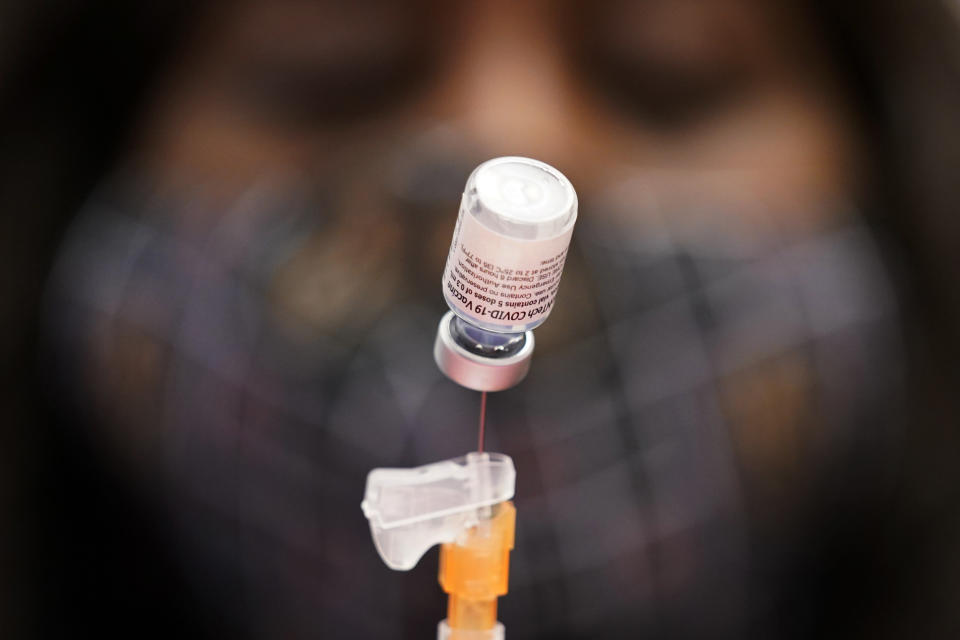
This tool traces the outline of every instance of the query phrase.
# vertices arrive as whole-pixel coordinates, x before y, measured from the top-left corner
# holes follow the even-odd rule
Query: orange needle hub
[[[449,595],[447,623],[452,633],[451,639],[456,640],[458,630],[469,631],[490,630],[497,624],[497,598],[506,594],[508,590],[509,556],[514,544],[516,510],[512,503],[508,501],[491,506],[491,517],[468,530],[455,542],[443,544],[440,552],[439,580],[441,587]]]

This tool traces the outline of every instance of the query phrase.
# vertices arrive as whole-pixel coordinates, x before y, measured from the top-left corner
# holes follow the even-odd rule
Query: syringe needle
[[[487,392],[483,391],[481,394],[481,403],[479,423],[478,452],[483,452],[484,448],[485,432],[485,418],[486,408]]]

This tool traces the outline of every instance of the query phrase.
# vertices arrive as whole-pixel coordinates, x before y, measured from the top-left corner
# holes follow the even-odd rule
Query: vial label
[[[546,319],[553,307],[574,225],[573,221],[558,235],[549,239],[528,240],[511,238],[487,228],[461,206],[443,278],[443,290],[449,304],[456,313],[480,327],[507,332],[518,332],[532,329]]]

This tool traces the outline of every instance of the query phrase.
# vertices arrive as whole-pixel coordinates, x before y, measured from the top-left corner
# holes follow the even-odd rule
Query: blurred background
[[[561,169],[579,190],[580,214],[556,309],[539,330],[532,374],[519,387],[489,397],[487,446],[516,460],[518,524],[509,595],[499,605],[510,638],[949,638],[960,634],[960,179],[960,5],[951,1],[595,0],[116,2],[47,0],[0,5],[0,352],[4,366],[0,408],[0,638],[431,638],[445,610],[433,552],[411,573],[394,573],[380,563],[359,507],[366,473],[375,466],[411,466],[460,455],[474,447],[480,397],[445,380],[432,361],[432,340],[443,307],[440,278],[466,176],[478,162],[499,155],[533,156]]]

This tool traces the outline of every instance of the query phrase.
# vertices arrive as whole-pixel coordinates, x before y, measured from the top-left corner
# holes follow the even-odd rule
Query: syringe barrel
[[[443,620],[438,625],[437,640],[505,640],[505,628],[503,624],[498,622],[493,628],[485,630],[474,630],[452,629],[447,620]]]

